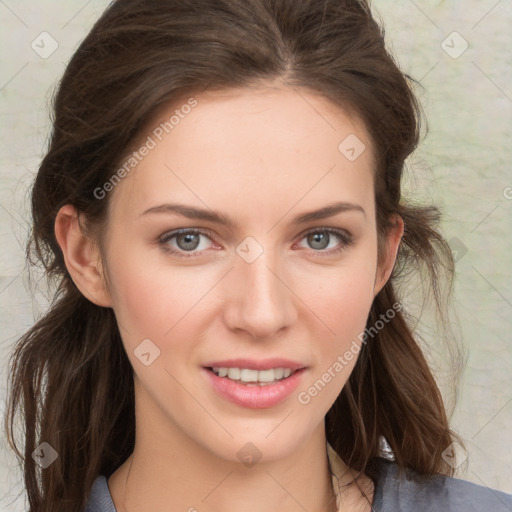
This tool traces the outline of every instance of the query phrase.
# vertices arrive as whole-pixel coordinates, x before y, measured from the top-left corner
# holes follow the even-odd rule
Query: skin
[[[198,105],[108,194],[109,215],[101,247],[81,232],[73,206],[63,206],[56,220],[55,231],[72,278],[83,294],[98,305],[112,307],[119,323],[124,345],[135,372],[136,442],[132,456],[107,480],[118,511],[196,510],[201,511],[326,511],[333,492],[325,448],[324,418],[356,364],[356,357],[306,405],[299,403],[297,394],[308,389],[350,346],[364,329],[372,301],[390,276],[403,230],[400,217],[386,239],[386,257],[378,263],[373,178],[374,159],[370,137],[362,121],[312,92],[272,84],[266,87],[197,94]],[[200,371],[207,361],[239,357],[262,359],[274,356],[297,360],[308,367],[296,392],[278,405],[263,409],[248,409],[227,401],[216,393]],[[234,228],[168,213],[142,214],[148,209],[172,201],[220,212],[234,221]],[[160,237],[179,228],[201,228],[208,234],[200,236],[195,256],[184,259],[164,250]],[[293,225],[293,217],[343,200],[365,209],[344,211],[326,219]],[[337,148],[350,133],[365,143],[366,150],[352,163]],[[160,349],[160,356],[147,367],[134,354],[134,349],[148,337]],[[256,260],[248,264],[235,250],[247,236],[253,237],[264,250]],[[354,244],[346,246],[334,234],[323,246],[305,235],[309,232],[324,234],[324,228],[338,229],[354,238]],[[250,442],[263,454],[251,468],[241,463],[236,452]],[[370,509],[355,485],[347,486],[345,501],[350,510]],[[169,118],[176,108],[175,104],[161,112],[140,139],[144,140],[159,123]],[[186,255],[186,239],[168,240],[167,246]],[[362,477],[360,485],[371,494],[371,481]],[[346,472],[342,484],[353,478]]]

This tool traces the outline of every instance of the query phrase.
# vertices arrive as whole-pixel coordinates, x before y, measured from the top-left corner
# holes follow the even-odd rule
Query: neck
[[[371,497],[371,492],[363,479],[353,482],[356,476],[326,443],[324,422],[320,423],[309,437],[288,453],[276,459],[268,455],[273,450],[267,445],[261,459],[253,464],[245,463],[236,455],[247,443],[247,439],[238,440],[233,435],[228,443],[233,445],[232,454],[216,453],[186,434],[147,397],[136,401],[136,438],[133,454],[108,478],[108,484],[116,509],[120,512],[162,512],[170,510],[221,512],[245,511],[288,512],[341,512],[345,510],[369,510],[369,501],[361,496],[362,489]],[[216,435],[209,428],[203,428],[204,435]],[[208,445],[217,446],[210,438]],[[333,479],[331,468],[337,477]]]
[[[326,459],[317,456],[325,453],[325,447],[312,440],[286,460],[257,464],[251,467],[212,458],[197,448],[195,452],[182,445],[183,450],[163,450],[160,446],[156,451],[137,445],[131,457],[108,479],[116,508],[121,512],[129,512],[149,510],[156,512],[172,510],[207,510],[213,512],[231,512],[242,510],[249,512],[265,510],[270,512],[286,510],[292,512],[336,510],[331,478]]]
[[[107,481],[116,509],[121,512],[183,510],[187,511],[232,512],[242,510],[246,512],[276,512],[284,510],[291,512],[321,512],[337,510],[327,453],[324,426],[322,422],[311,436],[285,457],[274,459],[263,456],[260,461],[248,467],[236,457],[222,458],[196,442],[179,429],[167,418],[156,421],[154,412],[147,414],[139,409],[137,413],[136,438],[134,451],[128,459]],[[240,442],[233,438],[233,453],[236,454],[247,441]],[[151,423],[140,418],[152,418]],[[344,465],[339,470],[347,470]]]

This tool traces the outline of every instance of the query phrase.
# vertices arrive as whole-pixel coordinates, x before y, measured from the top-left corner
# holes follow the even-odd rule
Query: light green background
[[[403,70],[420,81],[423,87],[416,88],[429,120],[429,134],[417,152],[408,161],[407,189],[416,197],[438,201],[444,209],[443,229],[447,238],[467,252],[457,262],[455,305],[459,331],[468,354],[468,363],[461,382],[452,424],[461,435],[469,451],[468,466],[458,476],[477,483],[512,493],[512,280],[510,268],[512,249],[512,0],[461,0],[455,1],[411,0],[377,0],[372,4],[384,21],[387,42]],[[28,229],[27,190],[44,150],[49,130],[48,104],[52,90],[73,51],[109,2],[101,1],[0,0],[1,45],[0,50],[0,134],[2,142],[0,156],[0,355],[2,414],[5,407],[6,360],[13,343],[46,307],[42,294],[31,295],[24,266],[24,246]],[[23,498],[15,499],[21,491],[21,476],[2,436],[0,451],[0,510],[24,511]],[[32,50],[31,44],[44,31],[50,33],[60,46],[49,58],[43,59]],[[469,48],[456,59],[453,53],[462,48],[465,40]],[[427,336],[434,326],[425,322],[422,329]]]

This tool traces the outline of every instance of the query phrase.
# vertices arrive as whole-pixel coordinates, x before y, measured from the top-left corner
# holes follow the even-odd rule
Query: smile
[[[303,367],[295,370],[288,368],[280,367],[263,370],[257,370],[244,368],[224,367],[203,367],[202,372],[208,383],[219,397],[230,402],[242,407],[256,409],[269,408],[284,402],[299,386],[307,369]]]
[[[289,377],[295,371],[289,368],[277,368],[257,371],[253,369],[241,368],[214,367],[210,370],[219,377],[246,384],[251,385],[267,386],[285,379]]]

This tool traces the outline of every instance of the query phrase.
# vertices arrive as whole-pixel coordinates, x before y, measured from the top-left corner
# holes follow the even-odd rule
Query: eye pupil
[[[170,240],[174,240],[178,250],[174,252],[171,248],[169,252],[180,253],[186,253],[188,252],[191,257],[197,251],[201,241],[201,236],[210,237],[200,232],[190,231],[172,234],[160,242],[165,245],[169,244]],[[343,246],[350,245],[350,241],[346,241],[343,236],[337,233],[333,233],[329,230],[321,230],[317,231],[313,231],[305,235],[310,248],[319,253],[332,254],[324,250],[329,248],[332,234],[333,235],[341,240]]]
[[[328,246],[329,240],[329,233],[324,233],[319,232],[311,234],[307,237],[309,238],[309,242],[312,244],[320,243],[320,247],[317,247],[313,246],[314,249],[324,249]]]
[[[177,237],[177,243],[180,248],[184,250],[194,250],[199,244],[199,235],[195,233],[188,233]],[[180,244],[180,240],[185,240],[185,244]],[[194,237],[196,238],[194,241]]]

